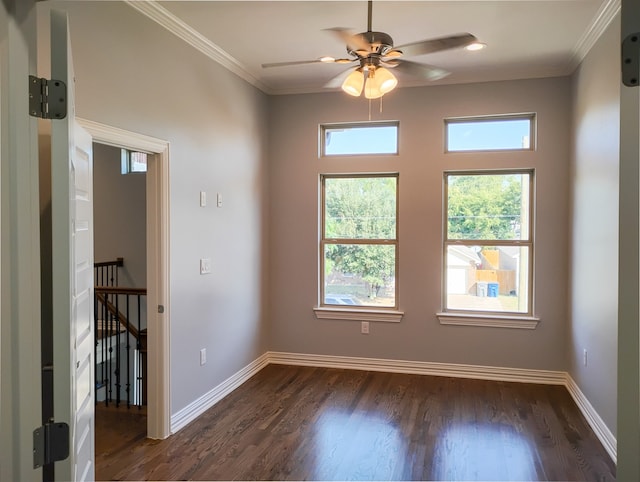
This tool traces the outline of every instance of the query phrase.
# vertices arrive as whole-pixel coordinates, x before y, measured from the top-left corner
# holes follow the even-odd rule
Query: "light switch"
[[[202,258],[204,259],[200,259],[200,273],[201,275],[206,274],[210,274],[211,272],[211,259],[209,258]]]
[[[223,202],[222,195],[221,193],[217,193],[217,207],[220,208],[223,206]]]
[[[200,206],[205,208],[207,201],[206,191],[201,191],[200,194]]]

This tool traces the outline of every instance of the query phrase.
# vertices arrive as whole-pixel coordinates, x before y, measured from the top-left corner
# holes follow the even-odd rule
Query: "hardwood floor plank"
[[[270,365],[178,433],[160,442],[143,438],[146,419],[137,421],[111,412],[97,413],[96,474],[98,480],[513,480],[567,480],[600,482],[615,480],[615,467],[564,387],[360,371]]]

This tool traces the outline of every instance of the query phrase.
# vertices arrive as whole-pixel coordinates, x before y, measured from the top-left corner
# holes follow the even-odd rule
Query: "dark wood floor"
[[[587,424],[564,387],[371,372],[270,365],[181,431],[162,442],[144,439],[146,417],[99,411],[96,424],[96,476],[98,480],[515,480],[615,481],[615,466]]]

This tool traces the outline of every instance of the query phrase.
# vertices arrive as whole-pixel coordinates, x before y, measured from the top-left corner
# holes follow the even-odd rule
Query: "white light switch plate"
[[[207,198],[206,191],[201,191],[200,194],[200,205],[201,207],[205,207],[207,203]]]
[[[200,274],[210,274],[211,272],[211,259],[209,258],[202,258],[204,259],[200,259]]]

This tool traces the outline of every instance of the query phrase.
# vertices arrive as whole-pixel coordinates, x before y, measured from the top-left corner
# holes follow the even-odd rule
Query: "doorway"
[[[147,438],[162,439],[170,435],[169,318],[169,162],[168,142],[84,119],[77,119],[78,123],[92,135],[94,143],[119,149],[123,148],[148,153],[148,162],[145,185],[146,191],[146,270],[148,343],[147,358],[148,365],[147,376]]]

